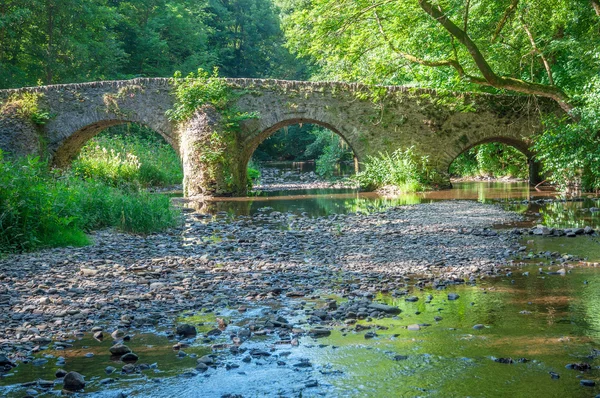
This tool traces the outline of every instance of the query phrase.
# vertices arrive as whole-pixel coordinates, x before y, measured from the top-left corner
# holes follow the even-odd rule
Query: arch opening
[[[183,176],[183,169],[179,155],[165,136],[146,126],[136,123],[113,122],[87,128],[94,129],[93,134],[84,132],[78,135],[77,141],[63,144],[72,146],[63,149],[62,167],[70,167],[74,174],[84,178],[98,180],[111,185],[135,184],[150,189],[176,188],[182,184]],[[56,155],[61,155],[59,150]]]
[[[463,150],[450,164],[448,168],[448,172],[451,178],[455,180],[518,180],[523,181],[532,180],[532,173],[535,174],[532,166],[533,162],[533,157],[526,144],[515,140],[498,138],[500,139],[491,139],[479,142]]]
[[[347,178],[358,171],[358,159],[352,147],[336,129],[326,123],[319,122],[314,120],[294,119],[281,122],[262,132],[253,141],[244,157],[244,161],[247,166],[249,181],[260,190],[277,190],[277,186],[284,190],[290,190],[332,187],[337,188],[345,188],[351,186]]]

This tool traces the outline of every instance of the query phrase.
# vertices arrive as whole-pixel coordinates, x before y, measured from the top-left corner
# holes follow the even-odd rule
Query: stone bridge
[[[0,90],[0,149],[10,154],[38,154],[49,157],[55,166],[64,167],[74,158],[85,142],[107,127],[132,122],[147,126],[162,135],[181,156],[184,174],[184,191],[186,196],[213,195],[242,195],[246,193],[246,166],[254,151],[261,142],[280,128],[297,123],[322,125],[340,135],[350,146],[360,162],[368,156],[413,146],[422,153],[428,155],[435,168],[446,175],[451,162],[461,153],[478,144],[495,141],[512,145],[525,154],[535,167],[529,148],[532,136],[541,131],[540,112],[558,112],[558,107],[551,102],[536,97],[480,94],[441,94],[434,91],[396,86],[377,87],[333,82],[311,82],[247,79],[227,79],[228,85],[240,94],[236,106],[240,111],[258,112],[258,118],[244,121],[234,140],[221,141],[228,164],[227,170],[209,171],[205,163],[218,131],[219,114],[211,107],[200,108],[191,119],[184,123],[172,123],[165,114],[175,103],[171,78],[150,78],[124,81],[110,81],[46,86],[11,90]],[[19,99],[35,94],[41,108],[53,116],[44,124],[36,124],[19,105]],[[536,167],[531,168],[532,183],[537,177]]]

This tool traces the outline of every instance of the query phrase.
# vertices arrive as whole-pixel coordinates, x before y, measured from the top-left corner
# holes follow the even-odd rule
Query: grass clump
[[[47,162],[35,157],[20,158],[10,161],[0,151],[0,253],[29,251],[40,247],[63,246],[81,246],[91,243],[85,232],[105,227],[115,227],[119,230],[132,233],[146,234],[162,230],[176,225],[179,221],[179,212],[172,207],[168,197],[156,195],[135,188],[123,189],[116,188],[99,181],[83,180],[70,173],[65,174],[49,170]]]
[[[77,176],[87,179],[94,179],[115,187],[135,184],[145,187],[166,187],[181,184],[183,177],[181,162],[177,154],[170,145],[155,133],[148,129],[137,125],[120,126],[109,129],[90,140],[82,149],[77,159],[73,162],[72,169]]]
[[[428,156],[423,156],[417,153],[413,146],[405,150],[399,149],[390,154],[388,153],[379,153],[379,156],[369,156],[363,165],[363,170],[355,176],[361,188],[368,190],[375,190],[387,187],[391,187],[395,190],[404,193],[421,191],[436,188],[441,179],[438,173],[430,166]]]

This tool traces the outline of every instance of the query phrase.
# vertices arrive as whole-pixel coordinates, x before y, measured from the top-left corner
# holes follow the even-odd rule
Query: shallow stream
[[[406,297],[379,293],[378,300],[402,309],[397,317],[357,321],[365,328],[341,322],[329,336],[321,338],[302,337],[298,343],[281,343],[277,336],[265,336],[244,344],[245,349],[257,348],[269,353],[246,361],[228,351],[230,340],[226,333],[216,338],[189,339],[185,357],[171,347],[178,341],[161,329],[135,330],[127,343],[149,367],[140,374],[105,373],[107,366],[123,366],[112,361],[108,352],[113,340],[96,341],[89,335],[74,336],[71,349],[42,351],[39,357],[49,359],[43,364],[23,363],[0,379],[0,395],[23,397],[29,389],[42,393],[35,382],[39,379],[54,380],[58,355],[65,358],[69,369],[86,374],[86,392],[94,396],[114,397],[121,392],[138,397],[220,397],[224,396],[347,397],[590,397],[600,394],[600,313],[600,266],[600,239],[593,236],[580,236],[576,238],[525,236],[522,241],[526,266],[507,270],[505,276],[479,280],[475,283],[420,289],[412,284]],[[543,225],[560,228],[591,226],[600,229],[600,203],[596,197],[566,202],[552,200],[554,193],[531,191],[527,183],[468,182],[455,184],[452,190],[386,198],[356,191],[309,190],[302,192],[271,192],[266,196],[187,203],[189,207],[208,214],[226,212],[233,218],[265,211],[265,206],[280,212],[305,213],[315,217],[356,212],[370,212],[391,206],[457,199],[499,203],[526,216],[524,222],[500,227]],[[310,328],[303,316],[305,310],[325,305],[327,299],[346,300],[323,293],[320,297],[287,299],[286,309],[270,307],[268,301],[249,306],[249,311],[243,313],[231,308],[218,313],[182,313],[180,321],[198,325],[200,334],[214,328],[218,317],[227,320],[229,332],[246,325],[251,317],[267,317],[276,309],[297,327]],[[553,263],[535,256],[544,252],[576,255],[586,260],[573,265]],[[197,358],[211,353],[225,365],[199,373],[194,371]],[[589,363],[591,369],[583,371],[568,369],[567,364]],[[581,385],[582,380],[596,381],[597,385],[592,387]],[[47,395],[58,393],[61,387],[58,383]],[[449,293],[458,294],[458,299],[449,300]],[[418,301],[406,301],[407,296],[416,297]]]

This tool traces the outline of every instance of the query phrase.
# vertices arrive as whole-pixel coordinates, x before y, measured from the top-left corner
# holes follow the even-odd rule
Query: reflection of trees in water
[[[584,202],[558,202],[546,204],[538,210],[542,217],[544,225],[549,227],[564,228],[582,227],[589,226],[596,228],[600,227],[600,212],[592,212],[582,209],[597,206],[599,202],[588,200]]]

